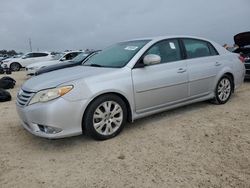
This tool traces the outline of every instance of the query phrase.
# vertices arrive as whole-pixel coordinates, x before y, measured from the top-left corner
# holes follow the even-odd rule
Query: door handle
[[[182,68],[179,68],[177,72],[178,73],[182,73],[186,72],[186,69]]]
[[[220,66],[222,64],[218,62],[217,63],[216,61],[215,66]]]

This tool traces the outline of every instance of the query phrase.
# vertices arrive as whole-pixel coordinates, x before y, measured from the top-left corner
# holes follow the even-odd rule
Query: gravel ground
[[[213,105],[206,102],[198,103],[148,117],[127,125],[121,134],[113,139],[100,142],[81,136],[56,140],[49,140],[33,136],[21,127],[15,108],[15,94],[25,79],[25,73],[21,71],[10,75],[17,80],[17,86],[10,91],[13,97],[12,102],[0,103],[0,187],[47,187],[133,187],[234,187],[250,187],[250,80],[244,83],[227,104],[223,105]]]

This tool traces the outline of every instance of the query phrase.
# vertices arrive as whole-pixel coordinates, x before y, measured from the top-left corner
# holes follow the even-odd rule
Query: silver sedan
[[[171,37],[159,37],[133,40],[118,43],[107,48],[98,54],[88,59],[83,65],[51,72],[32,78],[25,83],[20,90],[17,97],[17,110],[24,128],[34,135],[49,138],[59,138],[82,134],[82,133],[101,140],[112,138],[121,132],[126,122],[132,122],[136,119],[166,110],[196,102],[209,100],[217,104],[223,104],[227,102],[232,94],[243,82],[245,71],[244,65],[238,55],[229,52],[215,42],[200,38],[184,36],[173,36]]]

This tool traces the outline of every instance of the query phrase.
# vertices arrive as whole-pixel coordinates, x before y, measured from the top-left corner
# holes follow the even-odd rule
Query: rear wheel
[[[216,87],[215,93],[215,97],[213,101],[214,103],[219,104],[224,104],[230,99],[233,89],[233,82],[231,77],[227,75],[224,75],[219,81]]]
[[[83,121],[84,121],[84,130],[86,134],[98,140],[105,140],[114,137],[119,134],[122,130],[127,120],[127,111],[125,102],[119,97],[115,95],[109,94],[101,96],[93,101],[87,109],[85,113]]]
[[[21,65],[19,63],[15,62],[13,63],[11,63],[10,68],[12,71],[19,71],[21,69]]]

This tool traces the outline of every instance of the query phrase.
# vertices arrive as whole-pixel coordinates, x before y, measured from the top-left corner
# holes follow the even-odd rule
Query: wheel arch
[[[20,65],[21,67],[21,64],[19,62],[15,61],[14,61],[10,63],[10,65],[14,63],[16,63]]]
[[[13,64],[15,63],[20,65],[20,68],[24,68],[23,67],[20,62],[14,61],[10,63],[9,66],[9,67]]]
[[[223,75],[225,75],[229,76],[232,80],[233,88],[232,92],[234,92],[235,86],[234,80],[234,76],[231,72],[227,72]]]
[[[235,82],[235,78],[234,71],[229,67],[224,67],[224,68],[220,70],[217,74],[212,87],[213,91],[215,91],[218,83],[221,78],[226,75],[230,77],[231,79],[232,77],[233,87],[233,92],[234,90]]]
[[[127,120],[128,122],[132,122],[133,120],[132,115],[133,117],[132,112],[132,110],[131,105],[128,99],[122,94],[118,92],[114,91],[110,92],[108,92],[102,93],[96,96],[88,102],[88,103],[84,111],[82,117],[82,121],[81,123],[83,132],[84,130],[84,117],[86,116],[86,112],[89,107],[93,101],[102,96],[112,94],[110,95],[115,95],[119,97],[123,100],[126,105],[127,113]]]

